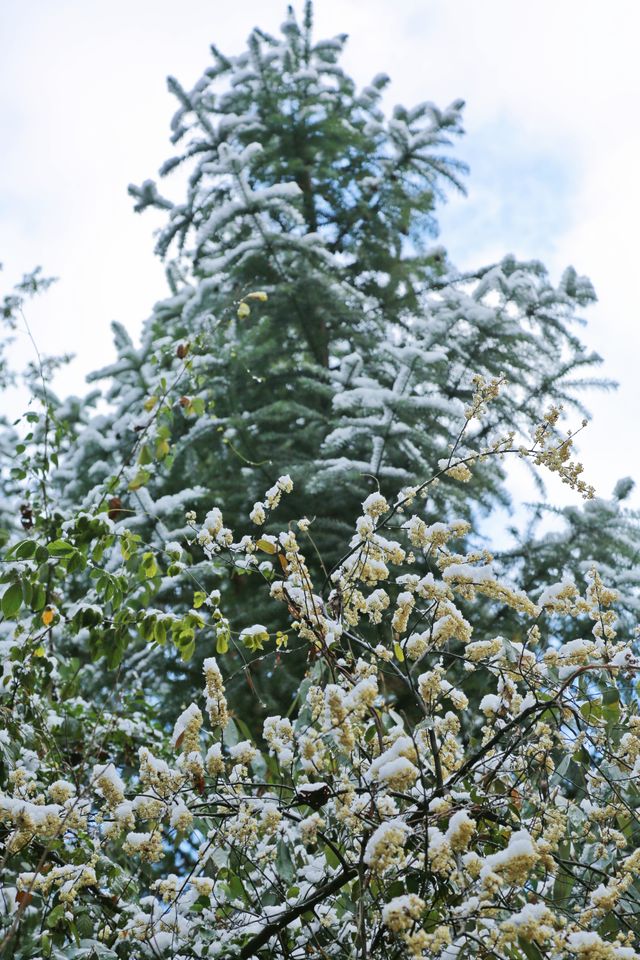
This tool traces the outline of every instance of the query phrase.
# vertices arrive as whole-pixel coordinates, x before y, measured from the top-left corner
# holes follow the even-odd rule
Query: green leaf
[[[58,904],[49,914],[46,920],[46,926],[50,929],[58,925],[64,918],[66,908],[65,904]]]
[[[34,611],[38,612],[45,606],[46,600],[46,589],[44,584],[35,584],[32,602],[32,607]]]
[[[195,638],[192,638],[186,645],[181,648],[181,659],[186,662],[191,659],[195,650]]]
[[[207,598],[207,594],[203,591],[195,591],[193,598],[193,607],[196,609],[200,608],[205,602]]]
[[[153,462],[153,456],[147,444],[144,444],[141,449],[138,458],[138,463],[143,466],[147,465]]]
[[[36,542],[30,539],[22,541],[15,546],[12,552],[17,559],[28,559],[34,555],[36,548]]]
[[[22,585],[16,582],[10,585],[2,596],[1,605],[2,612],[6,618],[13,618],[19,612],[23,599]]]
[[[24,578],[22,581],[23,600],[26,606],[30,606],[33,598],[33,585],[30,579]]]
[[[263,643],[269,640],[269,635],[267,631],[263,630],[259,632],[254,632],[246,629],[241,632],[240,639],[245,647],[252,652],[263,650]]]
[[[46,563],[49,559],[50,555],[49,551],[47,547],[43,545],[38,545],[35,553],[35,557],[36,561],[40,564]]]
[[[87,912],[84,912],[76,915],[76,925],[79,933],[82,938],[90,938],[94,931],[94,924],[90,916]],[[102,945],[100,945],[100,953],[104,956],[102,953]]]
[[[230,631],[228,623],[217,625],[216,640],[216,652],[219,654],[224,654],[228,652],[229,647]]]
[[[228,723],[224,730],[224,742],[229,746],[234,746],[239,742],[240,738],[238,734],[238,729],[233,719],[229,719]]]
[[[129,490],[133,491],[138,489],[146,484],[150,478],[151,474],[146,469],[139,469],[133,479],[129,482],[128,487]]]
[[[158,572],[158,566],[154,554],[151,552],[147,552],[142,555],[140,567],[143,573],[146,578],[149,579],[153,578]]]
[[[280,841],[277,845],[276,863],[277,867],[278,877],[289,883],[294,879],[295,873],[294,867],[288,847],[284,842]]]
[[[58,558],[62,558],[70,556],[74,551],[75,549],[72,544],[66,541],[58,539],[51,542],[48,546],[48,551],[51,556]]]
[[[170,450],[170,446],[169,442],[165,439],[160,438],[157,443],[155,450],[155,455],[157,459],[161,460],[165,459],[168,455]]]

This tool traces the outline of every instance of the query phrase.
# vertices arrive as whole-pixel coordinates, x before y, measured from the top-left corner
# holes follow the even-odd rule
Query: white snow
[[[389,748],[373,760],[365,777],[368,781],[373,780],[378,780],[380,777],[381,768],[400,757],[406,753],[415,754],[415,747],[411,738],[405,735],[400,735]]]
[[[172,744],[175,750],[178,740],[192,720],[196,720],[202,721],[202,716],[198,707],[192,703],[185,709],[175,722],[172,738]]]
[[[568,587],[573,587],[575,590],[575,583],[569,578],[565,578],[561,581],[551,585],[544,589],[538,598],[537,603],[541,607],[555,602],[560,594]]]
[[[379,825],[370,838],[366,846],[363,859],[368,866],[373,862],[377,848],[383,846],[390,841],[386,840],[389,833],[400,830],[405,838],[409,831],[408,826],[401,819],[398,818],[385,822]]]
[[[486,694],[479,703],[480,710],[488,716],[497,713],[501,706],[502,702],[501,698],[494,694]]]

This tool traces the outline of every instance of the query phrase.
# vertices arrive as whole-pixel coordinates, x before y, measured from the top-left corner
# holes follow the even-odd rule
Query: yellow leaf
[[[35,649],[33,656],[40,658],[44,656],[45,656],[46,652],[45,647],[41,645]]]
[[[162,460],[169,454],[170,450],[170,446],[169,442],[165,439],[159,439],[156,445],[156,458]]]
[[[254,300],[262,302],[266,302],[268,299],[268,294],[264,291],[258,291],[247,294],[246,299]]]
[[[265,538],[260,538],[256,543],[257,548],[269,554],[275,554],[277,550],[277,546],[273,543]]]
[[[394,642],[394,651],[397,661],[403,662],[405,658],[402,648],[398,642]]]
[[[144,409],[147,411],[151,411],[156,404],[158,400],[157,396],[153,395],[146,399],[144,403]]]
[[[246,302],[242,301],[239,305],[237,309],[237,313],[238,319],[244,319],[249,316],[251,311],[249,306]]]
[[[42,621],[44,625],[48,627],[52,622],[54,618],[54,610],[48,607],[42,612]]]

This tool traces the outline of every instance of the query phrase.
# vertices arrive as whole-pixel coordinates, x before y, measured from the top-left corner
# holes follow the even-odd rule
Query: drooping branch
[[[261,932],[253,937],[240,951],[240,956],[243,960],[255,956],[260,949],[275,935],[304,913],[311,909],[336,892],[356,877],[358,868],[354,867],[343,871],[322,887],[312,896],[280,914],[263,928]]]

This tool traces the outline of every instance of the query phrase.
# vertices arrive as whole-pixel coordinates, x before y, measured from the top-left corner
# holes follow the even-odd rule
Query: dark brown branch
[[[343,871],[322,887],[311,897],[285,911],[265,926],[260,933],[253,937],[241,950],[239,955],[242,960],[255,956],[258,950],[266,944],[270,939],[302,914],[313,908],[357,876],[357,866]]]

